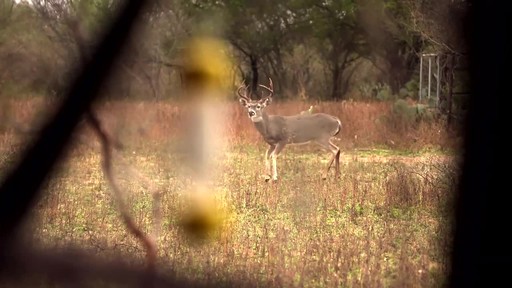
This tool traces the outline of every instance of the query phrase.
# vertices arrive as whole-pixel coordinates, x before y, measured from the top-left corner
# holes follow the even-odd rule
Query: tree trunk
[[[453,85],[454,59],[454,55],[449,55],[448,62],[448,90],[446,99],[447,101],[447,129],[451,128],[451,126],[453,119],[452,109],[453,93]]]
[[[352,67],[352,68],[348,74],[348,75],[345,76],[342,82],[341,95],[340,99],[344,99],[346,94],[348,93],[349,85],[351,79],[356,69],[356,67]]]
[[[401,61],[398,56],[392,56],[388,58],[388,79],[387,81],[390,88],[393,95],[397,95],[398,94],[402,84],[401,81],[403,69]]]
[[[257,57],[253,55],[252,54],[249,58],[250,62],[252,80],[251,85],[251,95],[252,95],[256,94],[258,85],[259,78],[258,71],[258,64]]]
[[[340,87],[341,89],[340,85],[341,67],[336,63],[333,68],[332,71],[332,82],[331,99],[334,100],[339,100],[341,92]]]

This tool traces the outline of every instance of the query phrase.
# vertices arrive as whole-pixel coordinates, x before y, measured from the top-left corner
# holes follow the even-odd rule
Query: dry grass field
[[[233,280],[252,283],[253,287],[442,287],[447,282],[452,224],[452,200],[457,177],[456,137],[447,134],[438,121],[410,123],[398,117],[391,117],[390,103],[317,103],[315,109],[338,116],[345,126],[338,143],[342,149],[340,178],[320,179],[329,155],[314,146],[287,147],[279,158],[280,181],[266,184],[261,177],[266,146],[254,129],[240,106],[233,104],[229,133],[229,148],[218,163],[215,191],[220,200],[231,213],[227,226],[208,242],[196,243],[185,236],[177,225],[187,206],[186,193],[190,183],[179,149],[181,109],[170,103],[107,103],[98,104],[96,108],[105,127],[124,145],[113,158],[115,176],[136,222],[145,231],[157,237],[159,272],[182,276],[212,285],[221,285]],[[43,197],[36,207],[27,234],[35,246],[58,249],[72,244],[104,258],[121,257],[136,264],[144,263],[144,249],[125,228],[102,170],[100,150],[92,132],[83,124],[75,136],[74,144],[44,186]],[[14,125],[6,125],[0,135],[0,179],[12,168],[23,145],[33,134],[21,134],[12,127],[34,127],[49,106],[42,102],[24,100],[9,103],[9,115],[3,116]],[[307,109],[311,103],[294,103],[272,104],[269,108],[270,113],[292,114]],[[161,194],[160,200],[156,204],[153,197],[155,191]],[[154,205],[159,204],[161,213],[155,216]],[[43,287],[52,287],[50,282],[41,281]]]

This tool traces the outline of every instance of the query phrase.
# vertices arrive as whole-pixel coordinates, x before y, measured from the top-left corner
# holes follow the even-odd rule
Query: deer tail
[[[334,136],[338,135],[340,132],[342,127],[341,120],[340,122],[339,118],[335,118],[335,119],[338,123],[338,126],[336,132],[332,135]]]

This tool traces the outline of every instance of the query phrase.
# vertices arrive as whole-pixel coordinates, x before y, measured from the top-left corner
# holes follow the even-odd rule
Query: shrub
[[[391,100],[395,98],[395,95],[392,94],[391,88],[387,84],[383,84],[379,83],[376,87],[377,91],[376,98],[379,100],[385,101],[387,100]]]
[[[404,163],[396,162],[390,167],[393,167],[393,171],[388,174],[385,184],[386,200],[386,205],[396,208],[407,208],[419,203],[421,191],[423,190],[420,179],[418,178],[416,174],[410,172]]]

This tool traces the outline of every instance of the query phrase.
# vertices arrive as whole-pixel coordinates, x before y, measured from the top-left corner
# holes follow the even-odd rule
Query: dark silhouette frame
[[[30,210],[37,202],[40,196],[40,187],[69,143],[71,134],[97,96],[100,88],[109,74],[137,18],[148,1],[133,0],[128,1],[91,55],[70,87],[60,108],[53,118],[45,125],[36,141],[27,149],[18,165],[7,177],[0,188],[0,280],[9,279],[14,283],[32,275],[43,275],[60,284],[74,284],[93,279],[100,279],[112,284],[125,284],[122,286],[163,287],[179,286],[198,287],[193,281],[160,275],[152,270],[139,270],[121,263],[107,263],[95,261],[78,251],[64,251],[59,253],[44,251],[32,251],[18,242],[18,234]],[[498,229],[506,230],[507,226],[503,226],[506,217],[497,214],[506,210],[504,198],[508,189],[498,190],[499,179],[497,172],[497,149],[498,105],[499,97],[506,89],[505,61],[508,57],[507,42],[506,7],[493,2],[487,1],[473,1],[471,11],[466,20],[470,54],[472,90],[465,130],[465,142],[461,177],[456,206],[452,262],[449,287],[491,287],[491,282],[502,280],[506,274],[499,274],[499,268],[505,268],[503,252],[509,243]],[[224,286],[242,287],[241,283],[231,283]],[[492,202],[496,214],[487,209]],[[491,245],[484,245],[489,240],[493,241]],[[484,273],[492,269],[493,273]]]

